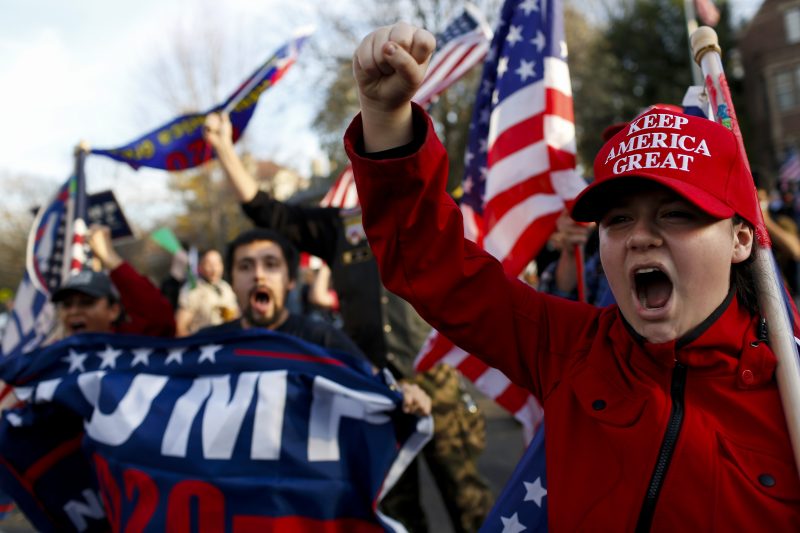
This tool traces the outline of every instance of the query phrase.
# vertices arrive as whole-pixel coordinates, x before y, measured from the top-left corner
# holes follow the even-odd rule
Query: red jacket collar
[[[649,361],[638,361],[648,367],[652,365],[671,368],[680,363],[692,369],[702,370],[715,374],[736,374],[739,386],[745,388],[762,384],[772,379],[776,363],[775,357],[766,343],[757,338],[758,317],[752,316],[746,308],[740,304],[732,291],[715,311],[699,325],[679,339],[663,343],[649,343],[630,326],[618,310],[617,330],[620,335],[615,337],[629,339],[636,347],[631,346],[630,353],[643,352]]]

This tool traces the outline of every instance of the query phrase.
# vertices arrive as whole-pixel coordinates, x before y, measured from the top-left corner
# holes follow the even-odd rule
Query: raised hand
[[[106,269],[113,270],[119,266],[123,261],[116,251],[112,242],[110,228],[104,225],[94,224],[89,229],[89,236],[88,243],[94,255],[102,264]]]
[[[215,112],[208,115],[205,120],[203,128],[203,137],[217,152],[221,146],[233,145],[232,136],[232,127],[228,114],[220,113]]]
[[[431,33],[403,22],[379,28],[366,36],[355,52],[353,59],[353,70],[358,87],[364,127],[365,148],[369,152],[387,149],[409,143],[412,137],[410,101],[422,82],[432,53],[435,47],[435,39]]]

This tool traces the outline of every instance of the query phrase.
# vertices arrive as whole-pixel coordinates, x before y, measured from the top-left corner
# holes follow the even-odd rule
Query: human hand
[[[572,219],[567,210],[563,210],[556,222],[556,231],[552,238],[557,247],[564,252],[573,253],[576,245],[581,246],[585,245],[596,225],[594,222],[588,223],[584,223],[578,222]]]
[[[187,252],[182,249],[178,249],[173,255],[170,268],[170,275],[176,280],[182,282],[186,279],[189,265],[189,258]]]
[[[430,415],[432,405],[430,396],[422,389],[418,385],[404,382],[401,382],[400,387],[403,397],[403,403],[402,408],[405,413],[421,416],[425,416]]]
[[[381,27],[366,36],[356,50],[353,59],[353,70],[358,86],[362,109],[367,108],[378,111],[393,111],[409,102],[420,86],[435,46],[435,37],[426,30],[412,26],[404,22],[399,22],[393,25]]]
[[[216,150],[224,146],[233,146],[232,135],[232,127],[228,113],[222,113],[214,112],[206,116],[203,128],[203,138]]]
[[[104,267],[110,270],[114,270],[123,262],[121,257],[117,253],[113,245],[111,237],[111,231],[109,227],[104,225],[94,224],[89,229],[89,237],[88,242],[93,255],[102,263]]]

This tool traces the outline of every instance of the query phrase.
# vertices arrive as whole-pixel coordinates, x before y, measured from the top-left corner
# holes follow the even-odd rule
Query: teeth
[[[634,274],[644,274],[654,272],[660,272],[660,269],[659,269],[655,267],[650,267],[646,268],[641,268],[636,270]]]

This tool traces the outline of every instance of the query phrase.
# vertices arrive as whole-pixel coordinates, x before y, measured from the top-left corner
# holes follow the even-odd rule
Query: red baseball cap
[[[756,228],[761,219],[753,180],[734,134],[724,127],[708,119],[687,115],[667,109],[654,107],[639,115],[611,138],[598,153],[594,163],[594,181],[577,196],[570,215],[577,221],[597,221],[612,206],[610,193],[618,194],[620,190],[608,184],[624,185],[621,179],[642,178],[656,182],[671,189],[713,217],[720,219],[729,218],[737,213]]]

